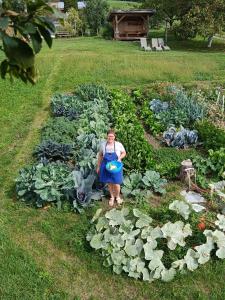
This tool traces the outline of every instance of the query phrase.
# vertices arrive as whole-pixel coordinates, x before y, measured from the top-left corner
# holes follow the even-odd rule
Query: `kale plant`
[[[38,145],[34,151],[34,155],[39,161],[44,163],[60,161],[65,162],[70,160],[73,156],[73,149],[72,145],[68,144],[60,144],[50,140],[46,140],[48,141],[43,141],[39,146]]]
[[[92,84],[84,84],[77,87],[75,92],[77,96],[81,97],[83,101],[92,101],[95,99],[104,99],[106,102],[109,98],[109,91],[104,87],[100,85]]]
[[[53,97],[51,103],[52,112],[54,116],[59,117],[63,116],[71,120],[77,119],[80,115],[86,108],[85,103],[78,97],[74,95],[66,95],[58,94],[54,96]]]
[[[41,135],[42,141],[45,140],[51,140],[57,143],[69,144],[73,144],[76,136],[78,135],[77,132],[77,123],[74,121],[69,121],[67,118],[63,117],[60,117],[56,118],[52,118],[48,120],[47,124],[43,127]]]

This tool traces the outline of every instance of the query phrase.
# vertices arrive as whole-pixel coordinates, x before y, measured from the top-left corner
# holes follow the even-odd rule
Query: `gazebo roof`
[[[147,15],[151,16],[155,14],[156,12],[156,10],[152,9],[135,9],[131,10],[112,10],[109,15],[108,18],[109,21],[111,21],[115,15],[136,15],[134,16],[141,15]]]

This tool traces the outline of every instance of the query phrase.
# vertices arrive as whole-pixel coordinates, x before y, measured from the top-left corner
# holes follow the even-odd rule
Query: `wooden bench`
[[[69,38],[74,36],[70,33],[66,31],[59,31],[55,33],[55,37],[58,38]]]

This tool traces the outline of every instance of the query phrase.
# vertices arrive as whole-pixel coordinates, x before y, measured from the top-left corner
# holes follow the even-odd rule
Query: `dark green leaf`
[[[6,60],[2,61],[2,62],[0,66],[1,72],[1,76],[4,80],[7,73],[8,67],[8,62],[9,61]]]
[[[50,49],[52,45],[52,43],[51,32],[50,34],[49,30],[45,29],[43,26],[39,25],[38,24],[38,28],[45,41],[49,47]]]
[[[38,31],[35,32],[37,33],[31,34],[30,35],[30,36],[32,43],[35,54],[36,53],[40,52],[42,45],[42,39]]]
[[[9,60],[9,62],[13,64],[25,69],[33,66],[34,64],[34,54],[32,49],[27,43],[23,41],[18,38],[9,36],[5,34],[3,36],[3,45],[5,53]]]

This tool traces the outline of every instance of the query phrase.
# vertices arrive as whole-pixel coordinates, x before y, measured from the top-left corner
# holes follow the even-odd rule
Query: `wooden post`
[[[115,31],[114,35],[115,39],[119,39],[119,35],[118,22],[118,17],[116,14],[115,19]]]

